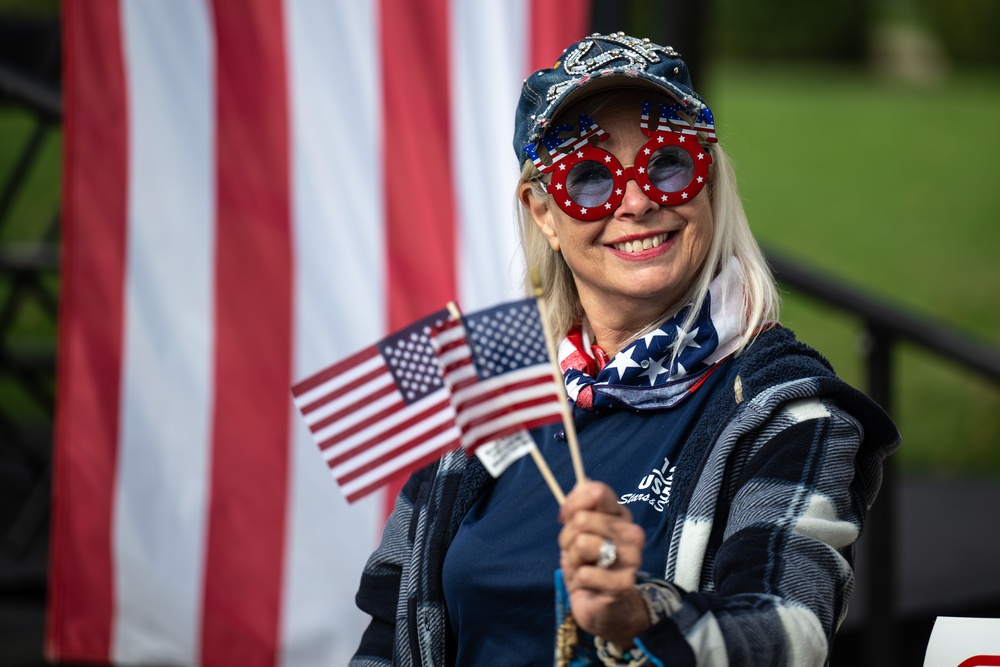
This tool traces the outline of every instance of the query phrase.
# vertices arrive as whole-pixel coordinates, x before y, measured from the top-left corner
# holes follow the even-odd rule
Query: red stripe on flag
[[[443,423],[423,433],[419,437],[408,439],[405,443],[382,455],[336,478],[339,483],[345,484],[393,459],[399,458],[402,452],[417,449],[421,445],[432,439],[436,436],[446,432],[454,426],[450,423]],[[451,448],[450,440],[444,452],[440,449],[435,450],[434,458],[440,457],[446,450]]]
[[[504,416],[515,415],[521,412],[537,406],[550,406],[550,413],[555,416],[560,414],[551,397],[544,396],[536,398],[527,399],[513,403],[496,407],[490,414],[476,418],[458,421],[463,429],[471,430],[479,426],[493,422],[502,422]],[[460,409],[469,409],[464,404]],[[516,428],[521,428],[519,424]]]
[[[467,452],[474,453],[476,449],[484,444],[495,441],[522,430],[529,430],[553,423],[552,417],[548,416],[544,416],[535,419],[519,421],[516,425],[497,429],[486,434],[465,445]]]
[[[362,452],[401,433],[410,428],[432,418],[436,414],[442,412],[442,406],[448,403],[447,397],[443,397],[442,401],[431,406],[394,426],[384,430],[377,431],[374,437],[361,442],[350,449],[328,460],[328,466],[332,468],[356,456]],[[328,440],[325,444],[334,445],[383,421],[389,416],[405,408],[405,404],[401,403],[390,411],[383,412],[360,423],[355,427],[338,435],[335,443]],[[444,424],[445,428],[451,427],[451,421]],[[322,449],[329,449],[328,445]]]
[[[331,379],[372,358],[379,355],[379,350],[373,346],[358,353],[303,380],[292,387],[292,393],[297,397],[325,383]],[[304,407],[301,411],[306,412],[312,409],[311,405],[308,410]]]
[[[449,445],[429,451],[420,457],[400,468],[394,474],[405,479],[412,473],[439,459],[453,448]],[[354,502],[382,484],[382,480],[378,480],[353,492],[346,496],[348,502]]]
[[[211,490],[204,585],[204,613],[202,629],[202,660],[205,665],[274,666],[277,657],[285,528],[289,429],[288,391],[291,375],[292,286],[287,93],[281,0],[214,1],[212,5],[216,38],[216,116],[217,184],[215,394]]]
[[[456,406],[456,410],[461,411],[469,410],[482,403],[493,403],[499,397],[513,394],[518,395],[518,390],[536,386],[553,385],[553,378],[550,372],[549,373],[517,382],[505,383],[485,381],[480,384],[487,386],[489,390],[469,397]],[[512,404],[506,407],[497,402],[496,409],[501,413],[508,412],[523,403]],[[553,402],[553,396],[544,396],[536,399],[539,404]],[[473,381],[472,383],[464,382],[462,388],[481,383]]]
[[[560,58],[563,49],[590,34],[590,0],[561,0],[557,3],[550,0],[530,0],[530,26],[529,73],[538,69],[550,67]]]
[[[63,250],[55,439],[54,513],[50,562],[49,610],[46,653],[51,660],[109,661],[114,611],[114,583],[111,553],[113,497],[118,441],[127,215],[128,119],[118,3],[67,3],[63,6],[65,86],[63,211]],[[93,155],[101,155],[101,169],[93,169]]]
[[[381,424],[407,408],[405,403],[400,399],[367,418],[340,431],[335,432],[318,444],[321,451],[327,453],[332,448],[341,446],[351,438],[370,429],[379,433],[376,439],[381,439],[381,432],[371,427]],[[369,440],[361,444],[353,446],[342,455],[339,454],[335,457],[328,460],[328,464],[331,468],[370,445]],[[425,419],[437,410],[433,409],[419,414],[420,419]]]
[[[453,361],[442,367],[442,371],[445,376],[451,375],[459,372],[462,368],[472,366],[473,362],[471,356],[466,356],[454,361]],[[471,384],[476,384],[480,381],[473,375],[466,379],[455,383],[451,391],[457,391]],[[463,343],[459,342],[457,344],[445,346],[441,349],[442,354],[452,348],[463,346]]]
[[[388,310],[388,329],[396,331],[439,307],[456,296],[456,216],[451,163],[449,0],[380,0],[383,103],[383,159]],[[400,475],[388,488],[384,510],[387,515],[404,480]]]
[[[434,450],[398,469],[394,474],[398,477],[405,481],[408,476],[414,472],[439,459],[452,448],[449,446],[438,450]],[[383,480],[376,480],[370,484],[346,495],[346,500],[350,503],[354,502],[376,489],[383,484]]]
[[[362,397],[359,397],[358,403],[368,404],[386,396],[398,393],[397,387],[392,383],[390,378],[390,382],[383,387],[367,393]],[[328,416],[321,420],[313,424],[309,428],[312,433],[316,433],[333,423],[342,420],[345,412],[352,408],[345,407],[345,408]],[[383,367],[377,372],[371,375],[372,378],[384,375],[388,375],[388,371]],[[351,389],[358,389],[357,384]],[[338,434],[341,438],[344,434]],[[383,412],[382,415],[387,414]]]
[[[336,389],[316,400],[308,405],[301,408],[302,415],[307,415],[325,405],[335,400],[353,392],[362,387],[374,381],[375,379],[388,374],[388,370],[382,366]],[[314,432],[320,428],[320,424],[315,424],[310,428]],[[391,383],[386,387],[390,391],[394,390],[393,385]]]

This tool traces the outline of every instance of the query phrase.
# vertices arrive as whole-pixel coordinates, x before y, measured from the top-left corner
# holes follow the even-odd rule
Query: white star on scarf
[[[677,327],[676,338],[673,346],[677,351],[678,358],[684,351],[688,347],[698,348],[702,347],[695,340],[695,339],[699,332],[700,328],[696,328],[692,331],[686,334],[678,325]]]
[[[615,355],[614,359],[607,365],[607,368],[615,370],[618,374],[620,380],[624,377],[625,371],[629,368],[633,368],[640,367],[640,364],[631,358],[631,352],[622,351]],[[634,351],[634,346],[631,350]]]
[[[662,329],[658,328],[657,329],[645,335],[643,339],[647,349],[649,349],[651,343],[654,338],[668,335]]]
[[[571,400],[576,401],[580,392],[582,388],[582,385],[579,378],[573,378],[570,383],[566,384],[566,389],[567,395]]]
[[[646,371],[640,374],[640,376],[646,376],[650,378],[650,386],[653,386],[658,376],[665,373],[668,373],[668,368],[664,367],[664,362],[666,362],[670,355],[666,355],[658,360],[649,359],[650,364]]]

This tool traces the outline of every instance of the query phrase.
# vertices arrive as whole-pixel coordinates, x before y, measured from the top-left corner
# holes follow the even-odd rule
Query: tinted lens
[[[613,179],[609,169],[602,164],[593,160],[585,160],[578,163],[571,168],[566,180],[566,186],[567,194],[572,201],[583,207],[596,207],[604,204],[610,197],[613,186]]]
[[[693,160],[689,153],[678,146],[665,146],[657,150],[651,157],[648,163],[647,170],[648,177],[653,185],[662,192],[676,192],[684,189],[692,180],[694,172]]]

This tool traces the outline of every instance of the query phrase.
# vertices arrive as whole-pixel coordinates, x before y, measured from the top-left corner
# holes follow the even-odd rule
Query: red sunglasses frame
[[[607,139],[610,135],[585,113],[579,116],[579,135],[564,137],[562,132],[572,132],[572,125],[554,126],[540,143],[525,146],[526,151],[540,173],[552,175],[551,183],[543,186],[559,207],[569,216],[582,221],[595,221],[607,216],[621,205],[628,181],[635,180],[649,199],[662,206],[675,206],[694,199],[700,192],[707,181],[712,156],[698,141],[698,133],[704,133],[709,144],[717,142],[714,127],[714,119],[708,107],[703,107],[694,123],[679,116],[682,107],[662,103],[642,102],[640,129],[649,138],[639,150],[632,167],[625,168],[613,154],[596,146],[597,142]],[[611,193],[607,201],[595,207],[581,206],[565,195],[567,178],[573,166],[588,159],[607,165],[614,181]],[[647,176],[649,161],[656,150],[665,146],[677,146],[691,155],[694,168],[691,181],[680,190],[671,192],[659,190]],[[655,105],[659,110],[659,119],[655,130],[650,129],[650,117]],[[546,158],[542,158],[537,151],[543,144],[546,150]]]
[[[635,180],[649,199],[662,206],[674,206],[690,201],[700,193],[706,182],[713,157],[691,136],[670,131],[654,131],[636,154],[633,166],[625,168],[613,154],[590,143],[578,147],[540,171],[552,174],[552,178],[546,189],[560,209],[573,218],[583,221],[596,221],[609,215],[621,205],[628,181]],[[566,180],[573,166],[590,159],[605,165],[611,173],[613,185],[609,199],[598,206],[584,207],[575,202],[566,195]],[[677,146],[691,156],[694,167],[691,181],[681,190],[670,192],[659,190],[648,177],[647,172],[649,160],[656,151],[665,146]],[[598,138],[602,140],[611,135],[602,131]]]

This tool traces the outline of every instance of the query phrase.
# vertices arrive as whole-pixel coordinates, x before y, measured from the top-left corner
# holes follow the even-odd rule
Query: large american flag
[[[558,59],[561,48],[589,32],[585,1],[517,0],[89,0],[64,3],[64,231],[55,455],[56,463],[47,650],[53,660],[141,665],[259,666],[345,664],[367,620],[352,605],[360,570],[379,536],[391,494],[376,494],[348,506],[291,402],[291,383],[456,299],[474,309],[510,298],[517,268],[511,201],[516,176],[510,144],[513,112],[523,76]]]
[[[443,309],[296,384],[292,389],[294,400],[319,447],[334,477],[348,501],[353,502],[384,486],[395,475],[416,470],[459,446],[460,432],[455,420],[455,412],[429,337],[433,328],[448,320],[448,311]]]
[[[456,420],[462,432],[462,447],[471,452],[481,445],[518,432],[562,420],[563,400],[556,384],[536,301],[532,298],[500,304],[443,323],[431,330],[431,339],[438,354],[445,383],[450,389],[457,416]]]

